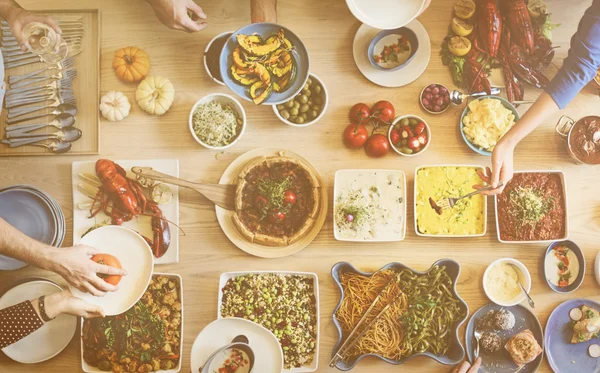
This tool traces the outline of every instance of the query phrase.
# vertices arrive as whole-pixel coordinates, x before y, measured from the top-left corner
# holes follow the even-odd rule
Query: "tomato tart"
[[[239,179],[236,190],[235,213],[233,217],[234,224],[243,236],[251,242],[268,246],[285,246],[293,243],[308,235],[315,222],[320,206],[320,185],[319,178],[309,166],[297,159],[281,156],[275,157],[259,157],[248,162],[239,175]]]

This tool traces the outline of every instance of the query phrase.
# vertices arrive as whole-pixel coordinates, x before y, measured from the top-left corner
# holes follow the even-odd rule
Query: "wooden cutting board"
[[[99,75],[100,47],[100,29],[101,21],[100,12],[96,9],[84,10],[61,10],[39,11],[35,13],[48,14],[54,18],[66,20],[81,16],[83,23],[82,52],[76,56],[76,61],[73,67],[77,69],[77,76],[73,81],[73,85],[78,111],[75,125],[84,133],[78,141],[72,143],[72,149],[64,155],[90,155],[99,154],[99,112],[98,108],[100,96],[100,79]],[[11,148],[7,145],[0,144],[0,156],[55,155],[43,147],[26,146]],[[43,68],[46,64],[40,62],[5,70],[5,79],[7,83],[9,75],[20,75]],[[3,109],[0,118],[0,138],[4,138],[7,110]],[[41,118],[35,119],[22,123],[47,123],[52,117],[48,116]],[[52,133],[58,130],[54,127],[48,127],[35,133]],[[51,112],[52,108],[45,112]],[[42,110],[36,113],[42,114]]]

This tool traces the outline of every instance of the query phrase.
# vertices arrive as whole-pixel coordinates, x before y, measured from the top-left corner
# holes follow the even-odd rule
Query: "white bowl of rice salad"
[[[214,93],[206,96],[197,101],[190,112],[189,119],[189,126],[190,132],[195,140],[201,145],[212,150],[223,150],[232,146],[237,143],[244,133],[246,128],[246,114],[240,102],[235,98],[227,94]]]

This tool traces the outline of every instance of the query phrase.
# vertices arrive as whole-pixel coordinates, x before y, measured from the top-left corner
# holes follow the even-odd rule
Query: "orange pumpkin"
[[[128,82],[137,82],[143,79],[148,73],[150,66],[149,56],[142,50],[136,47],[126,47],[117,51],[113,60],[113,67],[117,76],[121,81]]]

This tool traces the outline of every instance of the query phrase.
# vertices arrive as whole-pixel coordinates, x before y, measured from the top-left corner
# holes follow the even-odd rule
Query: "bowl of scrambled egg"
[[[470,102],[464,110],[460,120],[460,127],[462,136],[466,144],[474,151],[479,154],[487,156],[491,156],[494,148],[503,135],[519,120],[519,114],[516,109],[510,102],[503,98],[495,96],[484,96]]]

